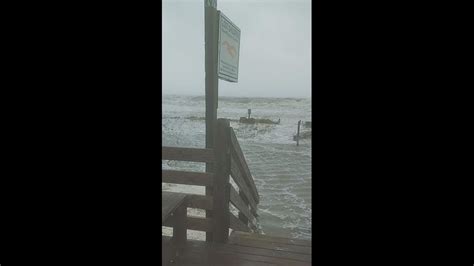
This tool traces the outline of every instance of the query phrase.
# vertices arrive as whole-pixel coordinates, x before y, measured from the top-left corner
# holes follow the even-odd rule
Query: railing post
[[[230,185],[229,181],[230,169],[230,124],[228,119],[217,119],[217,132],[215,142],[216,168],[213,190],[213,213],[212,218],[214,222],[213,235],[213,242],[225,243],[228,239],[230,222],[229,219]]]
[[[179,248],[182,248],[185,244],[187,237],[187,203],[186,201],[185,205],[179,207],[175,212],[175,225],[173,229],[173,236],[176,243]]]

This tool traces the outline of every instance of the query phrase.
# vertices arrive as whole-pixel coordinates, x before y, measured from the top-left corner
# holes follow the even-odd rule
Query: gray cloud
[[[241,35],[239,69],[239,82],[235,83],[219,80],[219,96],[278,97],[309,97],[311,93],[311,1],[295,0],[290,1],[276,0],[269,1],[261,0],[217,0],[217,7],[241,29]],[[204,95],[204,0],[163,1],[163,37],[162,49],[163,59],[162,65],[163,73],[163,94],[179,94]]]

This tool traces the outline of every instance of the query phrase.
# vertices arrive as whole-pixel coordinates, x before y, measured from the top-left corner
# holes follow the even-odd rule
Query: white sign
[[[227,18],[223,13],[219,11],[219,26],[218,49],[218,77],[221,79],[232,82],[238,82],[239,51],[240,47],[240,29]]]

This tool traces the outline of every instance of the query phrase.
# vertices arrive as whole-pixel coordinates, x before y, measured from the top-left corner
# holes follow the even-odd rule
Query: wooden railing
[[[212,173],[166,170],[162,170],[162,182],[189,185],[206,186],[208,191],[207,195],[200,195],[188,194],[187,207],[202,209],[213,213],[206,218],[190,216],[187,217],[187,229],[209,232],[207,241],[226,243],[228,239],[229,229],[248,232],[257,230],[257,205],[260,201],[258,192],[241,148],[229,121],[225,119],[218,119],[216,132],[215,147],[211,149],[181,148],[175,147],[162,147],[162,159],[184,161],[210,163],[214,165]],[[229,209],[231,203],[238,211],[238,217],[231,213]],[[234,181],[238,188],[233,187],[230,182],[230,176]],[[172,226],[175,221],[171,221],[164,226]]]
[[[162,147],[162,160],[168,160],[215,163],[215,152],[211,149],[182,148],[176,147]],[[170,170],[162,170],[162,182],[178,184],[202,186],[212,186],[214,181],[214,173],[206,173]],[[213,201],[212,197],[202,195],[188,194],[187,207],[209,210],[213,210]],[[209,232],[212,232],[212,225],[209,219],[199,217],[187,216],[187,229]],[[164,226],[172,226],[176,221],[171,220]]]
[[[257,205],[259,202],[259,195],[253,179],[238,141],[232,128],[230,128],[229,133],[231,147],[230,150],[230,173],[240,192],[237,192],[231,185],[230,190],[230,201],[239,211],[239,219],[231,219],[231,228],[237,230],[245,228],[257,229]]]

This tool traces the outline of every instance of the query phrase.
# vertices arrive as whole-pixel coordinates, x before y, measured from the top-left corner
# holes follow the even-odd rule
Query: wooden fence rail
[[[201,217],[187,216],[186,229],[208,232],[207,237],[213,238],[205,240],[223,243],[228,242],[229,229],[248,232],[257,229],[257,208],[260,198],[252,176],[236,136],[227,119],[218,119],[216,132],[215,147],[211,149],[185,148],[179,147],[162,147],[162,160],[171,160],[210,163],[215,164],[214,172],[210,173],[170,170],[162,170],[162,182],[178,184],[203,186],[213,191],[207,195],[201,195],[187,194],[187,207],[202,209],[212,213],[208,218]],[[231,213],[229,209],[231,203],[238,211],[238,217]],[[177,222],[171,219],[164,226],[172,226]],[[236,189],[230,183],[231,177],[237,185]]]
[[[203,162],[208,162],[212,163],[215,162],[215,155],[213,150],[211,149],[186,148],[179,147],[162,147],[162,160],[175,160],[180,161]]]
[[[244,179],[244,180],[249,188],[250,187],[251,191],[256,203],[258,204],[259,202],[259,195],[253,179],[252,177],[244,156],[237,139],[233,130],[232,128],[230,131],[230,140],[231,140],[233,155],[234,153],[239,164],[239,169],[242,171]]]

